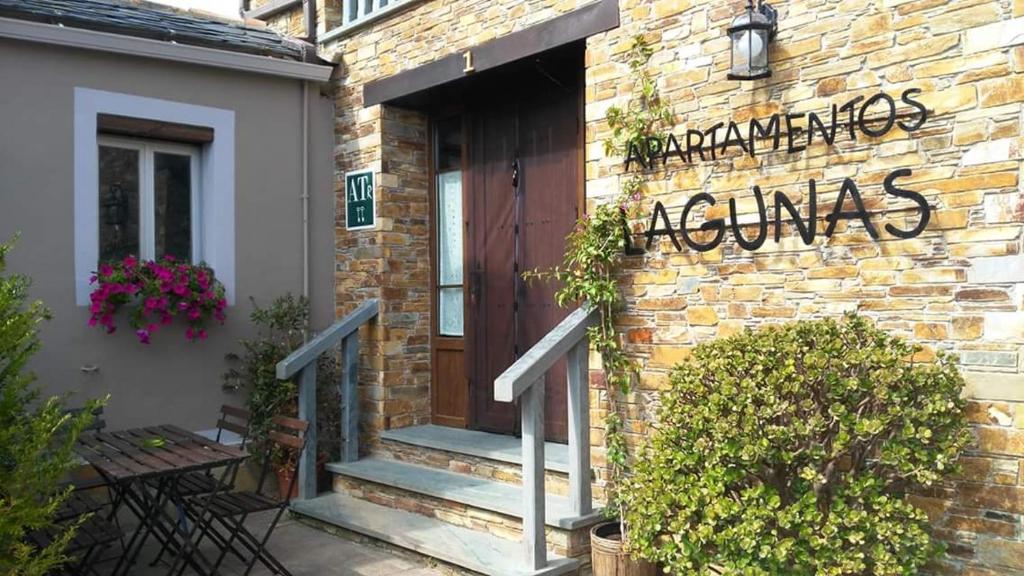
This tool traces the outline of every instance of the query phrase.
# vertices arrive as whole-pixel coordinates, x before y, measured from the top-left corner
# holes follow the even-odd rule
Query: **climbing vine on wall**
[[[559,306],[570,306],[583,302],[599,312],[599,321],[588,330],[591,346],[600,354],[607,387],[606,446],[611,475],[608,483],[609,509],[619,511],[620,500],[616,495],[616,488],[628,465],[628,450],[624,433],[624,420],[620,406],[621,400],[630,393],[638,372],[636,362],[626,354],[616,320],[625,302],[618,280],[624,257],[627,239],[623,232],[640,214],[643,201],[644,173],[623,174],[619,192],[613,201],[601,203],[580,219],[567,239],[567,246],[562,265],[550,270],[526,272],[526,278],[553,279],[562,284],[556,295]],[[660,150],[662,136],[672,123],[672,113],[660,98],[657,85],[648,68],[653,51],[642,35],[633,39],[628,55],[628,62],[634,84],[630,100],[624,106],[608,108],[607,120],[611,133],[604,143],[605,153],[613,157],[624,157],[632,147],[645,157],[652,146]]]

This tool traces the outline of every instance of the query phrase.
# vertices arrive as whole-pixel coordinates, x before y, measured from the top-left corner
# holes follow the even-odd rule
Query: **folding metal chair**
[[[102,487],[106,487],[107,481],[97,474],[86,478],[76,477],[74,475],[68,483],[72,485],[76,491]],[[90,425],[83,430],[83,433],[98,433],[103,431],[106,427],[106,421],[102,418],[104,411],[103,405],[95,408],[92,412],[94,418]],[[84,408],[69,408],[64,411],[65,415],[77,416],[85,410]],[[82,467],[91,470],[91,467]]]
[[[290,576],[290,572],[266,549],[266,544],[290,501],[290,494],[297,482],[298,468],[293,471],[289,479],[288,491],[274,491],[273,483],[267,481],[273,475],[272,464],[274,454],[278,451],[284,452],[290,461],[297,462],[305,446],[309,423],[302,420],[277,415],[272,421],[272,428],[268,433],[256,491],[227,492],[196,496],[190,499],[188,506],[196,519],[205,509],[210,516],[209,522],[200,533],[196,546],[208,535],[219,545],[220,553],[212,569],[212,574],[217,572],[226,555],[230,552],[241,555],[235,544],[240,544],[250,556],[244,574],[248,575],[258,560],[270,571],[281,576]],[[245,527],[245,521],[251,514],[273,510],[277,511],[262,537],[258,537]],[[225,530],[227,534],[219,533],[215,524]],[[283,499],[276,492],[287,494]]]
[[[28,538],[36,547],[45,548],[51,544],[73,525],[78,524],[76,532],[64,551],[72,559],[62,570],[68,574],[98,574],[96,566],[101,563],[118,559],[120,555],[105,558],[99,555],[108,548],[120,542],[123,536],[119,526],[101,517],[99,513],[107,505],[83,492],[73,492],[55,513],[53,526],[37,531]]]
[[[173,501],[178,510],[180,524],[183,532],[188,533],[187,520],[190,516],[189,511],[183,502],[184,498],[210,494],[218,490],[229,490],[234,488],[238,469],[231,470],[231,476],[225,479],[226,485],[218,487],[219,477],[211,470],[203,472],[190,472],[179,477],[174,487]],[[249,410],[229,405],[222,405],[220,409],[220,416],[217,422],[215,441],[221,443],[225,431],[233,432],[241,437],[241,446],[244,447],[248,439],[250,414]],[[155,559],[151,562],[151,566],[160,562],[169,544],[165,542]],[[215,542],[218,535],[213,535]]]
[[[241,446],[244,447],[248,439],[250,414],[248,410],[228,405],[222,405],[220,411],[220,417],[217,422],[217,433],[214,441],[221,442],[224,431],[229,431],[239,435],[242,440]],[[187,473],[178,479],[175,489],[176,496],[186,497],[213,493],[218,487],[218,479],[212,471]],[[227,488],[233,488],[237,475],[237,467],[227,481]],[[219,489],[224,490],[223,485]]]

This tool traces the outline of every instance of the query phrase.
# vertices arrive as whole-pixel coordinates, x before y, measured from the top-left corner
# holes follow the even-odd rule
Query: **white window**
[[[435,129],[435,154],[437,225],[437,273],[438,331],[440,336],[464,337],[464,271],[462,143],[462,121],[460,116],[441,119]]]
[[[141,96],[75,87],[74,156],[75,271],[76,303],[87,307],[92,289],[90,278],[101,262],[131,253],[154,260],[168,254],[209,265],[225,287],[228,303],[235,304],[235,111]],[[201,128],[208,131],[211,139],[200,145],[178,145],[160,140],[111,137],[98,133],[98,116],[105,115]]]
[[[200,151],[198,147],[162,142],[100,136],[98,143],[99,207],[99,261],[119,260],[130,254],[150,261],[172,255],[175,259],[199,263],[202,259],[201,246]]]

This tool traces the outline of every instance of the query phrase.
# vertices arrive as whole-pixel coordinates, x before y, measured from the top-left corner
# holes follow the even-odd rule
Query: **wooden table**
[[[190,530],[180,530],[179,519],[168,513],[168,502],[174,498],[176,482],[184,473],[222,469],[218,490],[223,489],[230,472],[249,456],[243,448],[222,445],[172,424],[119,431],[82,434],[75,450],[109,482],[115,493],[113,516],[124,505],[140,520],[140,525],[125,546],[124,554],[112,574],[128,573],[150,534],[177,551],[177,556],[168,573],[174,573],[180,562],[185,561],[201,574],[206,571],[200,562],[204,560],[192,544],[192,537],[203,522],[205,509]]]

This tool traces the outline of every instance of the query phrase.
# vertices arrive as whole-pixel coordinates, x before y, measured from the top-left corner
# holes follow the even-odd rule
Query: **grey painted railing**
[[[545,526],[545,441],[544,422],[545,374],[563,356],[567,356],[569,472],[569,495],[572,511],[577,517],[592,514],[591,476],[590,471],[588,359],[589,345],[587,330],[597,319],[598,312],[586,304],[567,317],[495,380],[495,400],[506,402],[521,398],[523,510],[523,547],[528,568],[537,571],[547,565]]]
[[[299,499],[307,499],[316,496],[317,491],[316,456],[316,397],[317,361],[320,356],[329,351],[333,351],[341,342],[341,363],[340,380],[342,420],[341,461],[350,462],[358,459],[358,398],[357,394],[359,349],[358,332],[360,327],[378,315],[379,305],[377,300],[373,299],[362,304],[351,313],[334,324],[277,364],[276,375],[279,380],[288,380],[298,375],[298,402],[299,418],[310,422],[306,445],[299,462]]]

